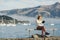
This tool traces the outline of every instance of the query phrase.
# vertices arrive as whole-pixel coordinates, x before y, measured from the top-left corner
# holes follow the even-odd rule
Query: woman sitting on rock
[[[48,31],[47,33],[44,27],[44,25],[45,21],[42,20],[42,16],[38,16],[36,21],[37,23],[37,29],[35,30],[42,30],[42,37],[45,31],[45,35],[49,35]]]

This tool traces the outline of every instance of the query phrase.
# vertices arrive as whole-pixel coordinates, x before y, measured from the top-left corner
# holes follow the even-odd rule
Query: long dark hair
[[[43,17],[39,15],[37,18],[39,20],[40,17]]]

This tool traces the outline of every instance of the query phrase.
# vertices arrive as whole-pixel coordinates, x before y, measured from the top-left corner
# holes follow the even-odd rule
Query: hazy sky
[[[4,10],[15,9],[20,8],[18,9],[22,8],[33,7],[41,5],[50,5],[55,3],[56,2],[60,2],[60,0],[0,0],[0,10]]]

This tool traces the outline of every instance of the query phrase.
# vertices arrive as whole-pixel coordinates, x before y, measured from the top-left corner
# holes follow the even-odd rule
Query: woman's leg
[[[45,35],[49,35],[51,33],[46,32],[45,28],[43,26],[42,29],[42,37],[44,32],[45,32]]]
[[[45,32],[45,28],[43,27],[42,26],[42,31]]]
[[[44,26],[43,28],[42,26],[42,36],[44,34],[45,30]]]
[[[45,26],[39,26],[38,25],[37,30],[42,30],[42,37],[45,31],[46,32],[45,28],[43,27]]]

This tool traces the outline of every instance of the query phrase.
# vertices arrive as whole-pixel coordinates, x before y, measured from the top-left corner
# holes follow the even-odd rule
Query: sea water
[[[14,26],[0,26],[0,38],[25,38],[29,37],[29,30],[25,30],[28,29],[35,29],[37,27],[35,21],[30,23],[32,24],[30,25],[17,24],[17,25],[13,27]],[[51,19],[45,19],[45,24],[44,22],[45,27],[47,30],[46,31],[50,33],[50,36],[60,36],[60,19],[53,19],[49,18]],[[30,36],[36,34],[41,34],[41,29],[40,31],[38,30],[31,30],[30,32]],[[53,28],[57,29],[53,31],[52,28]],[[55,25],[50,25],[53,24]],[[53,33],[54,31],[54,35]]]

